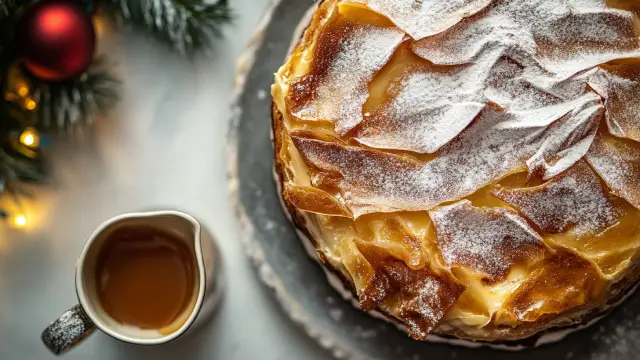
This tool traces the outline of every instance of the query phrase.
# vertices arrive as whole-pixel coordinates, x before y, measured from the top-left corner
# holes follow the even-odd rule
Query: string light
[[[27,96],[29,93],[29,88],[25,85],[21,85],[18,89],[18,95],[22,96],[23,97]]]
[[[30,111],[35,110],[35,109],[37,106],[36,102],[32,99],[28,99],[26,100],[25,101],[25,108]]]
[[[29,148],[38,148],[40,145],[40,137],[38,133],[38,131],[33,128],[29,127],[31,128],[27,128],[20,134],[19,139],[20,144],[21,144]]]
[[[24,228],[28,223],[28,221],[25,215],[21,214],[20,214],[13,216],[11,220],[11,224],[16,228]]]
[[[32,230],[41,222],[42,214],[43,213],[41,204],[32,202],[27,199],[20,199],[20,202],[5,198],[0,203],[0,224],[5,223],[9,228],[18,229],[22,231],[27,231]],[[2,246],[2,241],[0,241],[0,249]]]
[[[0,219],[6,219],[8,222],[9,226],[20,229],[25,228],[28,224],[28,220],[26,216],[27,215],[21,214],[23,213],[14,214],[10,214],[2,209],[0,209]]]

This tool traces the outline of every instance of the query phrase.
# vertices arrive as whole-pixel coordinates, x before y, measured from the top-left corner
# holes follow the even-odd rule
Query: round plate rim
[[[286,289],[265,258],[264,252],[260,244],[253,236],[254,230],[251,220],[240,200],[239,191],[238,156],[237,152],[238,136],[238,127],[242,112],[238,104],[246,86],[245,78],[251,70],[255,59],[255,53],[263,43],[263,35],[275,10],[282,0],[270,0],[257,29],[251,37],[249,42],[237,61],[236,68],[236,88],[231,102],[232,114],[226,139],[228,190],[231,203],[237,222],[236,226],[240,234],[240,238],[245,255],[249,258],[256,271],[261,282],[274,293],[278,302],[288,317],[311,338],[324,349],[328,351],[337,359],[357,360],[358,356],[353,353],[353,349],[349,349],[347,345],[343,344],[336,338],[320,329],[313,326],[305,314],[299,310],[301,306],[296,300]]]
[[[255,230],[253,223],[240,198],[239,185],[239,162],[238,154],[239,128],[242,112],[240,101],[245,92],[246,86],[246,78],[252,70],[256,52],[263,46],[264,35],[270,20],[274,12],[284,0],[269,0],[268,5],[255,33],[251,38],[245,50],[240,56],[237,63],[236,78],[236,88],[231,103],[232,114],[226,140],[228,188],[230,201],[237,219],[237,227],[244,252],[256,270],[260,281],[275,294],[276,299],[288,317],[306,332],[308,336],[338,359],[364,359],[356,350],[345,344],[336,337],[313,324],[302,309],[303,307],[288,290],[266,259],[265,253],[261,244],[254,236]]]

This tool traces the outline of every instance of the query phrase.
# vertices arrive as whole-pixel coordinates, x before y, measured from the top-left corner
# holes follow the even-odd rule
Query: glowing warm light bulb
[[[18,94],[23,97],[28,95],[29,94],[29,90],[27,86],[23,85],[18,88]]]
[[[31,146],[34,145],[35,141],[35,137],[33,135],[29,134],[25,136],[22,142],[27,146]]]
[[[22,133],[19,138],[20,143],[25,146],[32,148],[37,148],[39,145],[40,141],[38,133],[35,129],[31,128],[26,128]]]
[[[37,105],[35,101],[31,99],[27,99],[25,102],[25,108],[30,111],[35,109]]]
[[[22,215],[17,215],[13,217],[12,221],[13,225],[17,228],[24,228],[27,224],[27,220],[26,216]]]

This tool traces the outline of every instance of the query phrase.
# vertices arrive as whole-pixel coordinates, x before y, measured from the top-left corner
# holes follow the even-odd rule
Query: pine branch
[[[104,0],[104,8],[110,15],[121,19],[124,23],[143,28],[169,44],[182,54],[192,53],[209,45],[212,38],[222,36],[221,26],[231,21],[233,17],[227,0],[220,0],[213,4],[208,4],[201,0]]]
[[[118,99],[119,82],[103,66],[103,62],[97,59],[90,69],[80,78],[59,82],[49,82],[32,75],[22,67],[16,67],[16,56],[13,41],[13,32],[21,7],[36,0],[0,0],[0,96],[0,172],[0,195],[6,194],[18,200],[21,196],[28,195],[21,186],[24,181],[41,181],[45,174],[40,153],[28,154],[16,146],[16,136],[28,126],[32,126],[42,133],[56,129],[69,129],[82,122],[91,122],[94,115],[108,110]],[[221,26],[231,21],[232,15],[227,0],[221,0],[211,5],[204,0],[81,0],[89,12],[96,6],[112,19],[119,19],[125,24],[141,28],[163,40],[183,54],[189,54],[208,46],[212,38],[222,36]],[[20,82],[27,83],[29,91],[26,96],[21,91],[19,98],[12,92],[21,87],[11,88]],[[11,92],[5,101],[5,91]],[[31,111],[25,108],[31,108],[35,102],[35,109]]]
[[[44,173],[39,161],[35,160],[27,160],[23,157],[12,156],[6,153],[4,150],[0,149],[0,178],[6,179],[9,182],[28,181],[26,182],[34,181],[38,181],[42,180]]]
[[[118,93],[120,82],[109,73],[105,68],[102,60],[96,60],[90,69],[82,77],[60,82],[48,82],[31,75],[26,70],[24,73],[33,89],[34,99],[37,103],[35,125],[40,131],[59,129],[68,129],[79,123],[92,123],[94,115],[106,112],[119,98]]]
[[[17,135],[24,128],[23,121],[29,117],[26,110],[10,101],[0,98],[0,196],[6,194],[13,197],[15,202],[18,202],[18,197],[27,195],[21,184],[26,181],[39,181],[44,178],[45,173],[41,158],[36,149],[36,156],[30,157],[21,154],[13,148],[12,141],[16,141]],[[6,72],[2,77],[3,79],[2,84],[6,86]]]
[[[22,185],[23,182],[28,182],[41,181],[45,175],[43,168],[39,162],[9,155],[4,150],[0,149],[0,194],[5,194],[13,197],[14,202],[19,203],[19,197],[29,197],[29,194]]]

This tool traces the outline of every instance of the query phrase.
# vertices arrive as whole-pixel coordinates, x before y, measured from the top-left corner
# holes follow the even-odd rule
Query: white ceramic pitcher
[[[169,342],[183,335],[192,325],[203,322],[213,310],[220,297],[222,284],[221,257],[212,237],[193,216],[177,211],[157,211],[153,212],[125,214],[106,221],[95,230],[86,243],[78,260],[76,270],[76,288],[79,304],[67,311],[44,331],[42,335],[43,342],[55,354],[63,353],[80,342],[96,328],[119,340],[131,343],[145,345],[154,345]],[[175,325],[175,330],[169,333],[160,333],[155,330],[143,330],[118,323],[103,310],[97,295],[95,280],[96,261],[99,253],[109,240],[109,235],[122,228],[142,226],[151,227],[174,235],[177,241],[183,241],[192,253],[197,273],[195,295],[192,307],[183,314]]]

